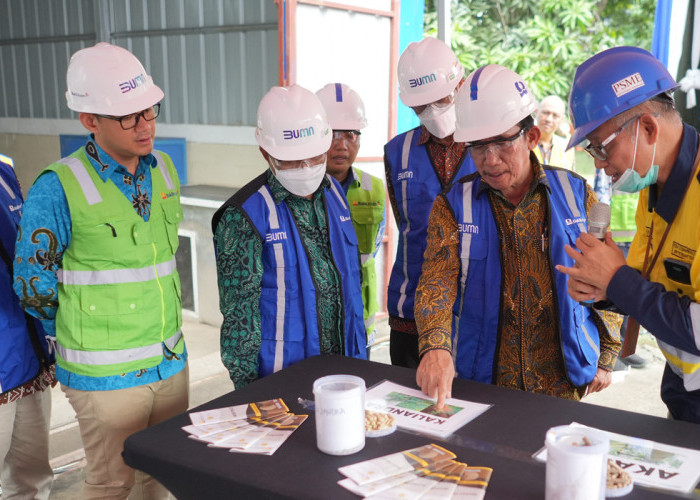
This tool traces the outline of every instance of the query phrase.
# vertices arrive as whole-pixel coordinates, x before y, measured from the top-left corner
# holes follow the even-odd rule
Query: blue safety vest
[[[290,209],[284,201],[276,203],[267,183],[266,172],[244,187],[246,191],[228,201],[214,217],[214,227],[226,205],[237,205],[243,209],[261,237],[263,244],[262,254],[263,270],[260,304],[261,326],[261,344],[259,356],[259,377],[269,375],[308,357],[320,354],[316,290],[303,244]],[[361,292],[358,244],[347,203],[339,183],[328,175],[331,186],[323,191],[333,261],[340,274],[343,294],[341,298],[344,330],[344,355],[352,357],[366,359],[366,333],[363,320],[363,306]]]
[[[434,200],[444,188],[428,154],[426,145],[417,145],[420,135],[420,127],[397,136],[385,145],[385,160],[390,167],[391,178],[386,181],[391,183],[399,212],[399,231],[397,252],[388,287],[387,305],[389,314],[394,317],[414,319],[414,297],[423,262],[423,257],[426,246],[428,219]],[[452,179],[457,179],[475,171],[473,161],[465,149],[463,157]]]
[[[477,174],[459,180],[445,195],[453,211],[460,233],[460,284],[454,308],[453,351],[458,377],[493,384],[499,336],[499,316],[501,311],[502,279],[501,251],[498,233],[488,197],[484,191],[478,196],[481,179]],[[567,276],[554,270],[556,264],[572,267],[575,262],[565,253],[564,244],[572,245],[587,226],[586,207],[586,183],[582,178],[563,169],[544,167],[551,188],[548,192],[549,219],[547,224],[551,262],[550,272],[553,277],[556,290],[555,307],[558,312],[561,349],[569,379],[574,386],[582,386],[590,382],[595,375],[600,351],[600,338],[592,316],[597,313],[571,299],[567,290]]]
[[[4,393],[32,380],[39,374],[43,366],[53,363],[53,355],[49,355],[44,331],[39,321],[31,318],[32,323],[36,329],[34,333],[30,331],[25,314],[19,304],[19,299],[12,288],[13,276],[3,257],[0,261],[0,345],[0,393]],[[0,202],[2,206],[0,213],[0,237],[2,246],[10,260],[14,257],[15,243],[23,202],[22,194],[12,166],[12,159],[0,154]]]

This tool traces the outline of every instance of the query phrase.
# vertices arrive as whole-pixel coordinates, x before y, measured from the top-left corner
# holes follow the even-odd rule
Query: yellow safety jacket
[[[675,292],[679,295],[689,297],[693,302],[690,307],[690,312],[696,344],[700,345],[700,255],[697,251],[700,244],[700,182],[694,179],[680,206],[659,256],[649,275],[649,280],[663,285],[667,291]],[[651,239],[650,259],[652,258],[667,226],[666,222],[654,211],[649,212],[649,189],[645,188],[640,193],[636,216],[637,231],[630,248],[627,260],[629,266],[641,271],[643,266],[648,239],[653,221],[653,232]],[[688,391],[700,389],[700,357],[681,350],[657,339],[658,344],[673,372],[683,379],[684,388]],[[677,281],[668,276],[667,266],[663,263],[668,260],[677,269],[689,269],[687,282]],[[682,272],[673,274],[674,278],[681,279]],[[697,168],[693,175],[697,177],[698,173]]]

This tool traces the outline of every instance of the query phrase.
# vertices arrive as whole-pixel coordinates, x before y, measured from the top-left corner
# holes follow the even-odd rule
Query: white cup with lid
[[[609,438],[602,432],[596,429],[582,427],[558,426],[547,430],[545,442],[547,450],[546,479],[545,500],[578,500],[605,499],[607,468],[607,456],[609,449]]]
[[[315,411],[317,446],[322,452],[332,455],[348,455],[362,450],[365,445],[365,418],[364,411],[365,383],[362,378],[351,375],[331,375],[317,379],[312,386],[315,399]]]

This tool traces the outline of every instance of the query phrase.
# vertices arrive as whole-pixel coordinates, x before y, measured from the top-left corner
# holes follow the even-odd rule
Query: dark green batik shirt
[[[240,207],[228,207],[222,216],[216,230],[217,266],[220,308],[224,318],[221,330],[220,347],[222,360],[228,371],[237,389],[258,378],[258,358],[261,342],[261,323],[259,307],[263,272],[262,255],[262,241],[259,234]],[[342,296],[340,275],[332,259],[327,218],[322,192],[330,184],[326,177],[311,199],[293,195],[282,186],[269,169],[267,181],[276,205],[284,201],[290,209],[305,249],[316,290],[317,313],[320,336],[319,342],[321,354],[343,354]]]

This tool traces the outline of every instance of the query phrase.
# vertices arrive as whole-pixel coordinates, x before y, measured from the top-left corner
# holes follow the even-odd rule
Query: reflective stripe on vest
[[[573,216],[579,219],[581,218],[581,214],[578,209],[572,187],[569,180],[568,172],[561,170],[556,170],[556,174],[562,186],[565,196],[565,198]],[[587,228],[579,221],[578,226],[581,233],[587,232]]]
[[[361,188],[366,191],[371,191],[372,189],[372,180],[370,175],[363,175],[357,170],[353,167],[353,170],[355,177],[360,177]]]
[[[364,319],[365,328],[368,330],[368,335],[369,335],[374,332],[370,332],[369,329],[373,326],[375,322],[376,314],[371,314],[368,318]]]
[[[87,351],[68,349],[58,343],[56,349],[61,358],[68,362],[77,363],[87,365],[108,365],[143,360],[162,355],[162,344],[172,351],[180,340],[182,336],[182,331],[178,330],[174,335],[164,341],[145,346],[120,350],[102,351]]]
[[[694,302],[690,304],[689,310],[690,314],[691,322],[693,329],[694,338],[695,344],[698,350],[700,350],[700,304]]]
[[[57,273],[58,281],[66,285],[105,285],[110,284],[144,282],[170,275],[176,270],[176,261],[174,257],[169,261],[160,263],[155,266],[149,266],[141,268],[130,268],[98,271],[94,270],[69,270],[59,269]]]
[[[700,356],[694,355],[665,343],[658,339],[656,340],[665,357],[671,370],[679,377],[683,379],[684,388],[688,391],[692,391],[700,389]],[[695,346],[700,350],[700,304],[691,302],[689,310],[691,322],[693,330]]]
[[[674,373],[683,380],[683,384],[686,391],[694,391],[700,389],[700,356],[694,355],[665,343],[657,338],[657,342],[664,355],[667,360],[667,364]]]
[[[171,177],[168,171],[162,156],[159,151],[154,150],[152,154],[155,158],[158,166],[163,177],[167,188],[172,191],[175,187]]]
[[[460,279],[460,297],[464,297],[469,268],[469,262],[471,246],[472,233],[464,232],[462,235],[462,246],[460,258],[462,259],[462,271]],[[473,182],[464,184],[462,189],[463,219],[464,224],[473,224],[472,198]],[[455,323],[453,329],[454,333],[454,345],[457,345],[459,338],[458,318],[461,317],[464,303],[462,299],[459,308],[459,314],[455,319]],[[452,351],[453,360],[456,358],[457,350],[455,347]]]
[[[60,160],[58,163],[66,165],[72,172],[79,184],[87,201],[88,205],[93,205],[102,201],[102,198],[88,172],[82,162],[78,158],[72,157],[67,157]]]
[[[556,174],[562,186],[567,204],[574,218],[581,219],[582,215],[578,209],[572,187],[570,181],[568,172],[563,170],[555,170]],[[586,328],[585,323],[580,326],[583,332],[586,340],[596,353],[600,357],[600,350]],[[578,226],[581,233],[587,232],[586,226],[579,221]]]
[[[403,306],[406,299],[406,289],[409,283],[408,266],[408,260],[407,256],[408,248],[407,236],[411,228],[411,224],[410,220],[406,215],[406,226],[401,235],[403,242],[403,270],[404,280],[401,285],[400,290],[400,297],[397,306],[399,317],[404,318]],[[405,171],[408,169],[410,149],[415,128],[406,133],[402,149],[401,169]],[[404,214],[408,214],[407,188],[408,180],[403,178],[401,185],[402,195],[402,206]]]
[[[276,263],[276,282],[277,286],[276,315],[275,336],[276,342],[273,366],[274,373],[280,370],[284,367],[284,331],[285,315],[286,295],[284,251],[281,243],[274,243],[273,245]],[[267,206],[269,214],[269,224],[271,229],[279,229],[280,225],[278,220],[276,207],[268,188],[264,185],[258,191],[262,196]]]
[[[330,181],[330,177],[327,173],[326,176],[329,180],[332,192],[334,193],[340,202],[342,207],[347,210],[348,210],[348,205],[347,207],[346,199],[344,195],[342,195],[334,183]]]
[[[636,230],[624,231],[617,231],[613,230],[612,233],[613,239],[624,238],[628,239],[634,237],[636,233]]]
[[[12,200],[16,199],[16,196],[14,192],[11,188],[3,178],[4,177],[0,176],[0,183]]]

